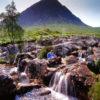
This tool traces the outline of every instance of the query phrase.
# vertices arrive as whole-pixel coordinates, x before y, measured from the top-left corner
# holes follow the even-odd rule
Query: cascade
[[[74,96],[76,96],[75,92],[75,88],[74,84],[71,79],[70,76],[71,74],[70,73],[66,73],[66,74],[60,71],[58,72],[56,72],[52,78],[50,82],[50,86],[49,84],[50,88],[50,89],[53,95],[55,94],[56,97],[60,97],[65,98],[62,100],[76,100],[78,99]]]

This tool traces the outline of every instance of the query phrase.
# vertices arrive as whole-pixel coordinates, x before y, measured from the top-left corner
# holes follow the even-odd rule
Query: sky
[[[62,4],[66,6],[70,11],[78,17],[85,23],[88,25],[95,27],[100,27],[100,0],[59,0]],[[20,12],[21,12],[35,3],[41,0],[14,0],[16,5],[17,10]],[[4,11],[5,6],[11,2],[13,0],[0,0],[0,13]]]

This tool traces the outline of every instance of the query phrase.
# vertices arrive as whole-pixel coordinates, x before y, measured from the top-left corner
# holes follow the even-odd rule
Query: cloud
[[[99,24],[100,20],[100,9],[99,11],[100,7],[100,0],[58,0],[63,3],[62,4],[69,8],[77,17],[81,18],[82,21],[89,25],[94,26],[99,26],[100,28],[100,22]]]
[[[100,26],[100,10],[99,12],[100,6],[100,0],[59,0],[62,4],[69,8],[77,17],[81,18],[82,21],[89,25],[96,26]],[[33,4],[41,0],[14,0],[16,4],[16,6],[19,12],[21,12]],[[0,12],[3,12],[6,5],[10,3],[12,0],[0,0]]]
[[[16,8],[19,9],[17,10],[21,12],[33,4],[41,0],[13,0],[15,2],[16,6]],[[10,3],[12,0],[8,0]]]

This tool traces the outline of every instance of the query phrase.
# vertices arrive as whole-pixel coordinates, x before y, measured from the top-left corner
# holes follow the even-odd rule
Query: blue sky
[[[95,27],[100,27],[100,9],[99,11],[100,7],[100,0],[58,0],[69,9],[78,17],[84,22],[89,25]],[[14,0],[16,4],[16,6],[19,12],[23,11],[24,10],[33,4],[41,0]],[[3,10],[4,11],[5,6],[11,2],[13,0],[0,0],[0,14]]]

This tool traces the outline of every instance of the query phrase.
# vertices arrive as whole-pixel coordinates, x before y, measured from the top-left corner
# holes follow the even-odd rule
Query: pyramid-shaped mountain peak
[[[59,1],[57,0],[40,0],[43,1]]]
[[[74,15],[72,13],[69,9],[64,6],[57,0],[40,0],[40,1],[28,8],[24,11],[21,14],[19,18],[19,23],[23,26],[27,26],[40,25],[55,24],[71,24],[80,25],[84,26],[85,24],[78,18]]]

